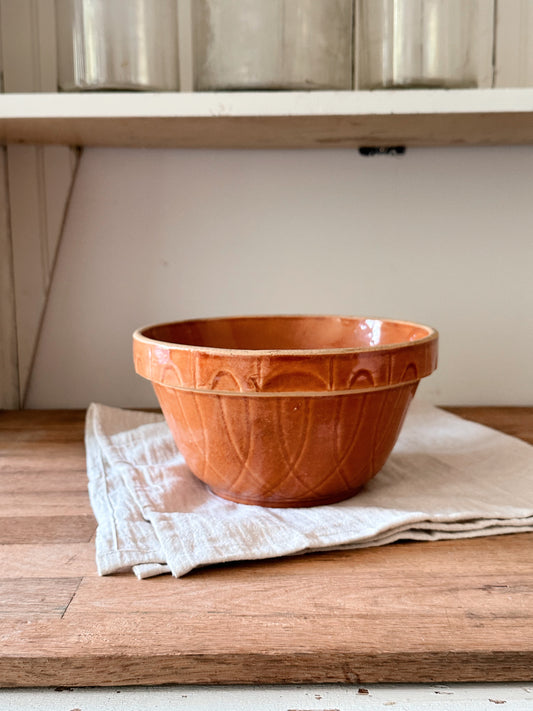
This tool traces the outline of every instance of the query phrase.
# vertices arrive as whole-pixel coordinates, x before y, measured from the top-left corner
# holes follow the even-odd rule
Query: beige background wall
[[[379,315],[423,321],[437,327],[442,335],[439,372],[423,383],[420,396],[438,404],[532,404],[533,396],[533,147],[410,149],[404,157],[363,158],[355,151],[176,151],[109,149],[87,149],[83,155],[73,194],[29,390],[27,407],[85,407],[91,400],[124,407],[156,405],[149,385],[134,374],[131,359],[131,331],[142,324],[186,317],[257,313],[330,313]]]

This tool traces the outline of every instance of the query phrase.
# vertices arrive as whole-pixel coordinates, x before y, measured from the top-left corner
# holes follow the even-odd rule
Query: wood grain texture
[[[22,617],[26,620],[40,620],[52,617],[62,618],[82,579],[72,578],[34,578],[30,580],[23,578],[5,578],[0,581],[0,615],[3,620],[10,617]]]
[[[28,522],[36,535],[25,543],[22,529],[0,547],[0,686],[68,686],[177,683],[219,683],[531,681],[533,671],[533,533],[430,543],[404,543],[357,551],[342,551],[209,567],[197,570],[178,580],[166,575],[138,582],[130,572],[102,578],[96,575],[93,545],[81,536],[94,534],[94,518],[78,514],[84,470],[83,412],[24,412],[0,413],[0,502],[5,492],[25,496],[36,490],[42,497],[40,513],[36,500],[15,518],[0,511],[0,532],[15,520]],[[448,408],[466,417],[533,441],[533,408]],[[56,507],[64,480],[65,521],[72,523],[69,535],[61,535]],[[44,480],[37,484],[39,462]]]
[[[78,577],[97,576],[97,572],[94,566],[94,542],[87,542],[73,543],[71,537],[63,543],[57,538],[47,540],[43,537],[39,542],[26,542],[13,543],[13,536],[10,541],[4,539],[3,543],[8,545],[0,545],[0,568],[5,578],[20,578],[29,579],[34,577],[41,578]],[[29,560],[33,561],[31,567],[27,564]]]
[[[11,544],[15,542],[21,544],[32,544],[37,543],[44,544],[89,542],[93,537],[96,530],[96,523],[93,515],[52,515],[48,514],[43,516],[30,516],[26,515],[14,516],[0,516],[0,544]],[[0,494],[0,502],[4,498]]]
[[[520,438],[533,445],[533,407],[445,407],[448,411],[461,416],[465,418],[499,430],[509,435]]]

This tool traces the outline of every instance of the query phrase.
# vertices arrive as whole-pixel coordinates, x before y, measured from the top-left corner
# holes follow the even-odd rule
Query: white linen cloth
[[[278,509],[238,504],[218,498],[190,472],[161,415],[117,409],[95,403],[88,408],[86,420],[86,445],[90,500],[97,520],[96,553],[98,573],[105,575],[130,568],[140,579],[168,572],[179,577],[197,567],[230,561],[260,559],[314,551],[384,545],[401,539],[423,541],[483,536],[533,530],[533,447],[527,443],[433,407],[415,402],[411,407],[397,443],[384,469],[353,498],[337,504],[307,508]]]

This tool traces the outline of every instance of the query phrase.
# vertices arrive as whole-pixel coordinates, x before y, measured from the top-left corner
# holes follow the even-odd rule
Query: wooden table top
[[[139,581],[130,573],[101,577],[96,574],[94,547],[96,525],[88,499],[83,435],[85,411],[0,411],[0,686],[98,686],[132,684],[211,683],[532,681],[533,677],[533,535],[528,533],[432,543],[400,543],[383,547],[214,566],[197,570],[180,579],[165,576]],[[483,408],[447,409],[533,443],[533,408]]]

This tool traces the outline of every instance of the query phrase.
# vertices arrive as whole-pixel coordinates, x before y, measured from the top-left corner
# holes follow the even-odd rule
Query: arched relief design
[[[390,358],[382,355],[378,358],[373,352],[362,352],[353,354],[348,354],[344,357],[333,357],[334,365],[334,374],[332,390],[338,390],[361,389],[371,387],[382,387],[390,384]]]
[[[408,348],[399,348],[391,351],[391,379],[390,384],[406,382],[416,380],[426,376],[433,371],[436,365],[437,341],[435,340],[430,343],[418,343],[414,344]]]
[[[348,389],[355,389],[359,387],[363,388],[372,387],[375,385],[374,379],[371,372],[367,369],[358,369],[353,372],[347,384]]]
[[[247,354],[232,359],[231,368],[228,368],[228,359],[221,355],[196,353],[194,357],[196,368],[193,387],[203,390],[222,390],[236,392],[328,391],[332,389],[329,356],[307,360],[299,355],[295,357],[289,356],[280,362],[273,363],[269,355],[256,356]],[[184,382],[184,388],[188,383]]]
[[[405,369],[400,382],[408,382],[413,381],[418,379],[418,372],[416,364],[412,362],[413,363],[409,363]]]
[[[238,393],[276,393],[291,392],[328,393],[388,387],[417,380],[431,373],[437,365],[437,339],[395,347],[336,353],[328,352],[321,353],[300,351],[276,354],[250,351],[236,352],[213,349],[208,351],[167,348],[157,343],[134,343],[134,359],[137,372],[150,379],[173,387],[207,392],[214,391]]]
[[[170,386],[179,387],[187,387],[189,383],[194,382],[195,378],[195,359],[187,351],[170,350],[165,362],[157,353],[157,359],[159,371],[159,376],[158,381]],[[167,373],[172,380],[166,380]],[[155,367],[155,362],[153,368]]]
[[[294,371],[290,371],[277,373],[270,377],[264,379],[262,385],[262,390],[269,392],[281,392],[294,391],[292,392],[307,391],[311,392],[318,391],[320,392],[328,390],[328,382],[321,378],[318,374],[308,371]]]
[[[254,374],[257,370],[257,359],[253,357],[244,357],[240,359],[232,358],[230,367],[227,357],[209,353],[196,353],[193,357],[195,364],[194,378],[189,381],[189,388],[193,382],[195,389],[206,390],[237,392],[243,392],[256,391],[258,382]]]
[[[233,361],[231,369],[227,367],[227,360],[220,356],[208,354],[191,354],[184,351],[166,351],[154,346],[143,352],[136,348],[134,352],[134,362],[137,373],[172,387],[179,387],[210,391],[243,392],[322,392],[364,389],[389,385],[415,380],[434,369],[435,358],[433,354],[410,352],[393,352],[387,358],[373,359],[371,352],[348,356],[343,362],[335,362],[331,357],[319,363],[309,364],[301,359],[294,363],[286,362],[279,364],[274,368],[267,362],[266,367],[262,358],[244,357],[239,361]]]
[[[299,391],[320,392],[332,390],[331,379],[331,359],[329,355],[314,355],[310,357],[299,353],[295,355],[285,355],[274,360],[267,356],[259,359],[261,363],[260,371],[262,375],[260,383],[260,390],[268,392]]]
[[[214,375],[209,385],[209,389],[216,391],[216,390],[229,391],[242,391],[242,388],[239,382],[233,373],[228,370],[219,370]]]
[[[159,382],[163,382],[170,387],[179,387],[183,385],[180,371],[171,360],[164,364],[160,364],[158,367],[158,376],[157,378]]]

